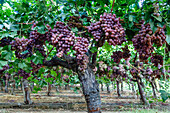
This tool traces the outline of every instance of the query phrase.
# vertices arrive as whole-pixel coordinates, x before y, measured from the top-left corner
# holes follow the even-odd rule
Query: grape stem
[[[46,57],[45,56],[45,61],[46,59],[52,51],[54,47],[48,52],[48,53]]]
[[[112,8],[111,9],[111,13],[112,13],[115,1],[116,0],[113,0]]]

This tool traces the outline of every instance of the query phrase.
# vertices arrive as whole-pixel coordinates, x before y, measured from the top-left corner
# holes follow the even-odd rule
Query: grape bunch
[[[135,48],[139,54],[139,59],[142,61],[146,61],[153,51],[152,41],[152,37],[151,37],[153,32],[152,31],[149,23],[145,25],[144,26],[144,21],[141,26],[141,31],[140,29],[139,34],[135,35],[133,39],[132,40],[133,44]]]
[[[5,37],[1,39],[0,42],[0,47],[3,47],[10,44],[10,42],[11,42],[9,37]]]
[[[123,49],[122,47],[123,53],[123,58],[126,60],[131,56],[130,51],[128,48],[127,44]]]
[[[135,78],[138,73],[139,72],[135,69],[134,68],[130,69],[130,71],[131,75]]]
[[[52,39],[52,43],[57,49],[57,54],[55,54],[59,57],[62,57],[64,53],[66,54],[70,49],[70,47],[74,45],[75,36],[74,35],[68,28],[69,27],[64,24],[66,23],[60,22],[56,22],[56,26],[55,24],[54,29],[52,29],[51,34],[52,34],[51,41]]]
[[[21,69],[18,71],[18,75],[22,77],[24,78],[22,79],[26,79],[31,76],[30,75],[30,74],[25,72],[25,71]]]
[[[113,66],[112,71],[113,69],[111,76],[110,76],[112,80],[115,78],[117,78],[120,74],[121,76],[121,73],[117,66]]]
[[[154,70],[152,76],[154,76],[156,78],[160,79],[161,78],[161,74],[159,70]]]
[[[82,21],[80,20],[80,16],[70,16],[69,20],[68,21],[68,25],[70,28],[74,28],[77,27],[78,29],[82,27]]]
[[[79,69],[82,71],[87,68],[87,64],[89,60],[88,61],[88,56],[85,54],[88,50],[89,42],[87,38],[77,37],[76,38],[77,40],[73,47],[74,48],[72,49],[76,51],[75,55],[78,61],[79,66],[80,65]]]
[[[43,56],[45,57],[46,56],[44,48],[44,46],[43,46],[46,40],[48,41],[52,41],[50,40],[50,36],[49,32],[47,32],[44,34],[39,33],[37,30],[33,30],[35,31],[31,31],[29,38],[30,39],[32,39],[33,40],[31,44],[30,45],[29,44],[30,48],[34,48],[34,51],[39,51],[42,55]]]
[[[155,65],[153,66],[158,66],[158,64],[162,65],[163,67],[163,56],[161,55],[159,55],[155,53],[153,55],[152,53],[151,62]]]
[[[162,46],[163,43],[164,45],[166,38],[166,37],[165,33],[164,28],[159,28],[161,27],[157,28],[156,32],[152,35],[152,42],[156,44],[158,47]]]
[[[148,67],[147,68],[145,72],[145,74],[150,75],[153,73],[152,69]]]
[[[17,58],[25,58],[29,55],[32,54],[32,48],[30,46],[33,42],[33,40],[31,39],[25,39],[24,37],[22,38],[17,38],[19,37],[15,38],[15,41],[14,39],[11,43],[10,41],[11,47],[12,48],[10,49],[15,50],[15,54]],[[24,51],[25,51],[28,50],[28,52],[24,54],[20,53]]]
[[[123,52],[121,51],[116,51],[112,53],[114,54],[110,57],[113,58],[114,62],[119,63],[120,63],[120,61],[123,57]]]
[[[38,73],[38,69],[39,69],[44,65],[42,64],[38,64],[36,65],[32,60],[31,62],[31,66],[33,69],[31,70],[35,73]]]
[[[92,23],[90,27],[88,27],[88,32],[90,32],[93,36],[95,40],[95,41],[99,41],[102,36],[104,33],[101,27],[101,22],[99,21],[95,23]]]
[[[126,61],[131,55],[127,45],[123,48],[122,47],[123,52],[121,51],[116,51],[112,53],[114,54],[110,57],[113,58],[114,62],[119,63],[120,63],[120,61],[123,57]]]
[[[100,20],[98,22],[90,24],[92,25],[88,27],[88,31],[92,33],[93,36],[96,41],[99,41],[100,38],[104,36],[107,41],[109,44],[114,46],[116,45],[120,45],[125,41],[126,41],[125,37],[125,33],[124,29],[119,22],[119,18],[118,17],[117,19],[115,14],[112,15],[111,13],[109,14],[105,13],[102,15],[100,15]]]
[[[27,50],[27,46],[31,43],[32,43],[32,39],[25,39],[24,37],[22,38],[15,38],[15,41],[12,41],[11,44],[12,50],[16,50],[20,52],[22,52],[26,50]]]
[[[159,4],[158,3],[154,3],[153,5],[154,9],[154,11],[153,15],[159,17],[160,16],[159,11]]]

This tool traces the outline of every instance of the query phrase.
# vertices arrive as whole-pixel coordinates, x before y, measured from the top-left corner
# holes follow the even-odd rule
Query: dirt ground
[[[86,105],[84,97],[80,91],[77,93],[71,90],[60,90],[59,94],[53,88],[50,96],[47,96],[46,89],[43,90],[36,93],[31,93],[31,98],[34,103],[33,105],[25,105],[23,104],[24,100],[22,91],[20,90],[15,91],[15,92],[14,96],[9,93],[0,92],[0,113],[48,113],[86,113]],[[130,112],[139,108],[140,109],[149,109],[151,108],[144,107],[141,103],[139,99],[135,98],[135,97],[132,92],[128,91],[126,91],[122,92],[122,97],[120,98],[117,97],[116,91],[112,91],[112,92],[113,93],[109,94],[105,91],[101,92],[102,109],[103,113],[114,113],[112,112],[118,113],[122,113],[130,111]],[[169,101],[165,102],[167,103],[162,104],[156,103],[157,104],[152,104],[152,108],[154,109],[158,109],[159,111],[158,113],[170,111],[169,107],[170,107]]]

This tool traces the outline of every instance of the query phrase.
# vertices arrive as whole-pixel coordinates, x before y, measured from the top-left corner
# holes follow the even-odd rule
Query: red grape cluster
[[[114,62],[119,63],[122,58],[124,58],[126,61],[131,55],[127,45],[123,48],[122,47],[123,52],[121,51],[117,51],[112,53],[114,54],[110,57],[114,59]]]
[[[125,41],[126,41],[125,37],[125,33],[124,29],[119,22],[119,18],[118,17],[117,19],[115,14],[112,15],[111,13],[109,14],[105,13],[102,15],[100,15],[100,21],[99,21],[95,23],[91,24],[92,25],[88,27],[88,31],[91,32],[94,37],[94,38],[97,42],[102,36],[106,36],[105,37],[109,44],[114,46],[116,45],[120,45]]]
[[[27,48],[28,44],[32,43],[32,39],[19,38],[15,38],[15,41],[12,41],[11,44],[12,50],[16,50],[20,52],[22,52],[26,50],[27,50]]]
[[[154,76],[159,79],[161,78],[161,72],[158,70],[154,70],[152,76]]]
[[[18,75],[22,77],[24,78],[22,79],[26,79],[31,76],[30,75],[30,74],[25,72],[25,71],[21,69],[18,71]]]
[[[159,11],[159,4],[158,3],[154,3],[153,5],[154,9],[154,11],[153,15],[159,17],[160,16]]]
[[[89,42],[87,38],[77,37],[76,38],[77,40],[73,47],[73,51],[74,50],[77,52],[75,54],[78,61],[79,61],[78,64],[80,64],[80,67],[79,67],[81,71],[87,68],[88,58],[89,57],[85,54],[88,50]]]
[[[137,77],[136,76],[138,73],[139,72],[135,69],[133,68],[129,70],[131,71],[130,72],[133,77]]]
[[[43,46],[46,40],[50,41],[49,36],[50,38],[49,32],[47,32],[44,34],[39,33],[37,30],[33,30],[35,31],[31,31],[29,38],[33,40],[31,44],[30,45],[29,44],[30,48],[34,48],[34,51],[39,51],[42,55],[43,56],[45,57],[46,56],[44,48],[44,46]]]
[[[50,43],[50,44],[54,45],[55,48],[56,46],[57,52],[56,56],[60,58],[61,56],[62,58],[63,54],[67,54],[67,52],[71,50],[70,49],[72,46],[74,51],[75,49],[76,53],[76,57],[78,60],[78,64],[80,64],[80,70],[82,70],[86,68],[87,67],[88,57],[88,56],[84,54],[87,52],[89,44],[89,41],[85,38],[78,37],[76,38],[74,34],[66,24],[65,26],[65,23],[57,21],[53,28],[50,27],[50,25],[46,25],[46,26],[48,30],[45,34],[41,34],[37,32],[37,30],[32,31],[30,35],[30,39],[33,39],[34,45],[31,45],[31,47],[37,48],[35,49],[41,52],[41,53],[45,55],[45,53],[43,45],[47,39]],[[33,28],[36,26],[34,23]],[[77,42],[76,40],[77,38]]]
[[[51,36],[52,43],[57,49],[57,54],[55,54],[59,57],[62,57],[64,53],[67,53],[70,49],[71,46],[73,46],[75,38],[75,37],[72,32],[67,28],[69,27],[64,24],[66,23],[60,22],[56,22],[56,26],[55,24],[54,29],[51,30],[52,38]]]
[[[133,39],[132,40],[133,44],[135,48],[135,51],[136,49],[138,53],[139,51],[139,57],[141,61],[144,61],[148,59],[148,58],[151,54],[153,50],[152,42],[152,38],[151,37],[152,33],[153,33],[149,24],[144,25],[144,21],[143,24],[141,26],[141,31],[140,29],[139,34],[135,35]]]
[[[33,40],[31,39],[19,38],[15,38],[15,40],[14,40],[10,43],[11,45],[12,50],[15,50],[15,54],[17,58],[25,58],[30,54],[32,54],[32,48],[30,48],[30,44],[34,43],[33,42]],[[28,50],[28,52],[24,54],[21,54],[21,52],[25,51]]]
[[[119,63],[123,56],[123,52],[121,51],[116,51],[112,53],[114,54],[110,57],[113,58],[114,62]]]
[[[10,42],[11,42],[9,37],[5,37],[1,39],[0,42],[0,47],[3,47],[10,44]]]
[[[117,66],[113,66],[112,70],[113,69],[111,76],[110,76],[112,80],[115,78],[117,78],[121,73],[119,69],[118,70]]]
[[[164,28],[158,28],[154,34],[152,35],[152,39],[153,43],[155,43],[158,47],[162,46],[163,43],[164,45],[166,38],[166,37],[165,33]]]
[[[154,63],[155,66],[158,66],[158,64],[163,65],[163,56],[159,55],[154,53],[153,55],[152,53],[151,62]]]
[[[153,73],[152,69],[148,67],[147,68],[145,74],[150,75]]]
[[[74,28],[77,27],[78,29],[82,27],[82,23],[84,23],[80,20],[80,16],[70,16],[69,20],[68,21],[68,25],[70,28]]]
[[[37,65],[33,62],[31,60],[31,67],[33,68],[32,71],[36,73],[39,71],[37,70],[43,66],[44,65],[40,64],[37,64]]]
[[[126,60],[131,56],[130,51],[128,48],[127,44],[123,49],[122,47],[123,53],[123,58]]]
[[[91,26],[89,26],[88,30],[93,36],[96,41],[100,41],[99,40],[102,36],[104,33],[101,27],[101,22],[99,21],[100,22],[92,23]]]

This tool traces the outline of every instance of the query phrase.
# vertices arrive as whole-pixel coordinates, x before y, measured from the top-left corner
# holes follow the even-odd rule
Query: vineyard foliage
[[[0,4],[0,73],[2,77],[7,73],[17,81],[21,81],[21,78],[26,79],[31,82],[37,83],[39,87],[35,86],[33,90],[38,91],[48,82],[52,83],[55,79],[55,84],[60,85],[65,81],[64,84],[78,84],[77,72],[79,71],[84,72],[87,67],[90,66],[95,74],[98,81],[104,83],[109,83],[113,81],[121,79],[129,83],[138,81],[138,78],[143,79],[140,81],[151,81],[157,79],[168,82],[169,84],[170,59],[169,55],[170,43],[170,0],[144,0],[143,2],[139,0],[58,0],[1,0]],[[161,92],[162,92],[164,102],[168,97],[168,91],[162,88]]]

